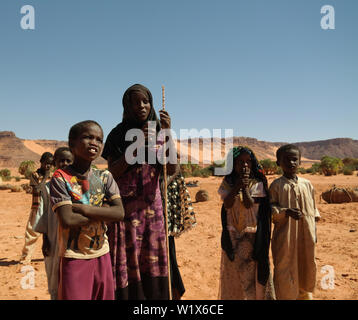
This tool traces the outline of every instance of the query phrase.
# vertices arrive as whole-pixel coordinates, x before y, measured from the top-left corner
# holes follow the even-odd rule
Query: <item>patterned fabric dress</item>
[[[159,167],[147,164],[143,164],[132,168],[117,181],[125,211],[124,222],[110,223],[108,233],[112,261],[116,285],[116,294],[118,299],[168,299],[168,279],[165,226],[159,180],[160,172]]]
[[[187,231],[191,229],[196,226],[196,220],[189,192],[186,187],[184,178],[182,174],[178,174],[167,186],[167,198],[168,202],[167,206],[168,214],[168,227],[170,236],[179,237],[182,233]]]
[[[168,177],[167,194],[168,231],[170,266],[171,277],[172,295],[173,300],[178,300],[184,295],[185,289],[177,261],[175,243],[175,238],[179,237],[184,233],[196,226],[196,219],[189,192],[186,187],[185,180],[182,174],[180,172],[174,176]],[[163,206],[164,208],[164,181],[162,176],[161,180]]]
[[[167,262],[166,237],[159,178],[163,167],[159,164],[151,165],[147,163],[134,165],[127,163],[130,167],[123,175],[115,179],[119,187],[125,211],[125,217],[123,222],[110,224],[108,232],[113,269],[116,286],[116,299],[169,299]],[[156,147],[163,144],[163,140],[159,136],[161,125],[153,107],[153,100],[152,95],[148,88],[140,84],[134,84],[125,91],[122,101],[124,109],[122,121],[109,133],[103,150],[102,157],[110,162],[114,162],[125,156],[127,148],[133,143],[125,139],[127,132],[132,129],[141,129],[146,125],[154,124],[157,136]],[[139,120],[132,103],[131,94],[139,92],[143,95],[150,104],[150,110],[146,120]],[[148,145],[146,149],[146,160],[148,160],[148,150],[154,150]]]
[[[222,229],[221,242],[222,254],[220,276],[219,299],[275,299],[269,260],[269,252],[271,229],[271,210],[266,177],[253,151],[249,148],[242,146],[238,146],[231,149],[227,156],[227,162],[233,161],[233,170],[225,177],[218,191],[223,201],[229,196],[233,202],[227,210],[223,202],[221,210],[221,219]],[[237,180],[243,178],[242,173],[249,171],[248,191],[253,202],[250,206],[245,206],[245,199],[242,186],[243,181]],[[244,154],[249,155],[251,163],[248,167],[247,158],[239,158]],[[231,192],[235,190],[235,195]]]
[[[253,207],[248,209],[243,205],[241,192],[235,198],[234,204],[231,208],[227,210],[227,227],[232,245],[233,250],[234,260],[231,262],[226,253],[222,250],[220,272],[219,299],[224,300],[268,300],[275,299],[272,277],[271,274],[265,286],[261,285],[257,278],[257,262],[253,257],[254,247],[257,228],[257,217],[259,209],[259,203],[254,203]],[[266,196],[262,182],[251,179],[249,185],[251,197],[258,199]],[[218,191],[223,201],[230,192],[231,188],[224,179]]]

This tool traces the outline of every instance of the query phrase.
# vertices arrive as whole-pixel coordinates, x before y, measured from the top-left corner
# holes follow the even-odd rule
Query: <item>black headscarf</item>
[[[124,108],[122,122],[117,125],[109,134],[108,136],[103,150],[102,157],[107,160],[109,156],[116,160],[120,158],[125,152],[127,148],[133,141],[125,141],[125,136],[127,131],[131,129],[137,128],[138,129],[142,128],[145,123],[149,121],[156,121],[156,128],[157,134],[160,130],[160,123],[156,115],[155,111],[153,107],[153,101],[151,92],[144,86],[140,84],[134,84],[126,90],[123,96],[122,103]],[[133,113],[131,106],[131,93],[136,92],[134,91],[138,91],[146,95],[151,106],[149,114],[146,120],[142,122],[139,121]]]
[[[257,261],[258,265],[258,280],[260,284],[265,285],[268,279],[270,271],[269,262],[269,251],[271,231],[271,210],[267,180],[264,174],[261,166],[252,150],[246,147],[240,147],[235,147],[229,152],[228,157],[233,157],[233,164],[238,156],[243,153],[249,154],[252,162],[251,171],[252,178],[253,178],[263,183],[264,189],[266,193],[266,197],[260,199],[258,215],[257,228],[255,239],[253,254],[253,259]],[[230,261],[234,261],[234,253],[229,233],[227,227],[227,212],[223,203],[221,210],[222,231],[221,242],[222,249],[225,251]],[[233,167],[233,172],[224,178],[227,183],[232,187],[235,183],[236,176]]]

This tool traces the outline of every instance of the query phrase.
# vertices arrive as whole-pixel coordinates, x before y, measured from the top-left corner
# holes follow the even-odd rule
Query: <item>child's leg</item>
[[[57,300],[57,295],[59,279],[59,257],[56,255],[52,256],[49,256],[44,258],[45,263],[45,267],[48,283],[48,290],[50,294],[51,298],[51,300]]]
[[[300,288],[299,290],[299,294],[297,298],[297,300],[313,300],[313,296],[312,292],[308,292]]]
[[[61,258],[60,265],[60,276],[58,292],[58,300],[91,300],[94,280],[94,269],[95,259],[79,259]]]
[[[96,261],[94,273],[94,283],[93,287],[92,300],[114,300],[114,281],[111,262],[110,255],[108,252],[107,254],[95,259]]]
[[[33,225],[36,212],[36,210],[31,210],[29,218],[27,222],[25,233],[25,242],[24,246],[22,250],[22,254],[20,258],[20,262],[23,263],[30,263],[35,248],[35,244],[37,240],[40,236],[41,234],[34,231],[33,229]]]
[[[251,234],[245,233],[239,241],[237,255],[237,261],[239,269],[240,275],[240,281],[247,300],[256,300],[257,296],[256,295],[256,261],[252,259],[253,246],[255,237],[255,234]]]
[[[256,267],[256,273],[255,277],[256,287],[256,300],[264,300],[265,298],[265,286],[261,285],[258,281],[258,276],[257,263],[255,263]]]

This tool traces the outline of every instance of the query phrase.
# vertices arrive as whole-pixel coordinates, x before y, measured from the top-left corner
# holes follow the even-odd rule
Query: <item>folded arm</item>
[[[89,219],[98,220],[109,221],[107,222],[115,221],[119,221],[123,220],[124,216],[124,210],[122,202],[120,198],[116,198],[110,202],[110,206],[106,206],[98,207],[89,205],[79,204],[73,204],[72,209],[74,213],[79,214]]]
[[[58,215],[59,219],[60,222],[63,227],[70,227],[68,228],[83,226],[87,225],[90,221],[90,219],[82,214],[78,213],[73,210],[73,206],[70,204],[65,204],[55,209],[55,211]]]

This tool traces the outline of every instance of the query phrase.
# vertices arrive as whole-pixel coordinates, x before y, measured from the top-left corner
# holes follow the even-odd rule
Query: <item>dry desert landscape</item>
[[[325,300],[349,300],[358,299],[358,203],[328,204],[320,199],[320,194],[334,185],[341,186],[358,187],[358,177],[356,172],[353,176],[340,175],[328,177],[320,175],[303,175],[310,180],[316,189],[316,201],[322,217],[317,226],[318,240],[316,253],[317,257],[317,287],[314,298]],[[222,178],[216,177],[194,179],[199,181],[199,186],[188,188],[194,201],[197,190],[204,189],[208,191],[210,199],[206,202],[193,203],[196,215],[197,223],[196,227],[176,238],[177,256],[178,262],[186,290],[183,299],[216,300],[218,293],[221,249],[220,244],[221,229],[220,216],[221,203],[217,191]],[[27,273],[21,273],[22,266],[18,262],[24,241],[24,233],[31,203],[31,195],[24,192],[12,192],[8,190],[0,190],[0,300],[48,300],[47,283],[41,247],[42,239],[38,240],[32,263],[35,273],[35,284],[33,289],[24,289],[22,284]],[[327,278],[327,273],[321,273],[327,265],[332,266],[334,271],[334,288],[327,288],[328,282],[323,281],[323,288],[321,282]],[[268,176],[269,183],[278,176]],[[10,183],[17,184],[27,183],[26,180]],[[12,168],[13,175],[17,175],[17,169]]]

